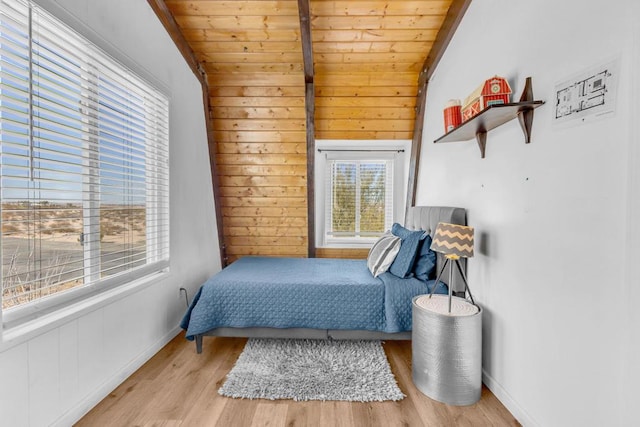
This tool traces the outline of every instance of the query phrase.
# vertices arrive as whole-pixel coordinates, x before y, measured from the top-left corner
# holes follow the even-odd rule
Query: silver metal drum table
[[[412,370],[413,382],[420,391],[434,400],[453,405],[472,405],[480,399],[482,384],[482,309],[463,298],[452,297],[451,311],[449,314],[449,297],[445,295],[424,295],[413,298],[412,359]]]

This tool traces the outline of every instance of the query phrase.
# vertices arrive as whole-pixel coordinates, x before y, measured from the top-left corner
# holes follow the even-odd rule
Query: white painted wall
[[[640,81],[637,77],[640,69],[640,20],[635,19],[633,23],[631,100],[629,104],[631,117],[630,142],[628,164],[629,171],[628,178],[628,205],[627,228],[626,269],[625,288],[623,292],[626,302],[627,317],[623,329],[626,346],[625,351],[626,359],[623,365],[623,374],[627,379],[622,388],[625,406],[624,410],[629,420],[633,412],[637,411],[640,398],[637,386],[640,382],[640,334],[638,330],[640,323],[640,311],[636,305],[640,298],[640,270],[637,263],[640,258],[640,224],[638,220],[640,216],[640,170],[638,166],[640,157],[640,120],[636,119],[640,114]],[[633,8],[629,11],[631,16],[640,16],[640,4],[635,4]]]
[[[632,386],[627,377],[638,370],[630,356],[632,348],[638,355],[638,311],[631,297],[638,297],[638,227],[634,225],[640,212],[638,129],[639,65],[638,6],[634,0],[604,2],[597,0],[474,0],[429,84],[423,146],[416,204],[463,206],[468,209],[469,223],[476,228],[476,257],[469,262],[469,279],[473,294],[485,308],[483,365],[486,383],[524,425],[555,426],[621,426],[634,424],[631,412],[637,408],[637,383]],[[526,146],[517,120],[488,133],[486,159],[482,159],[475,141],[433,145],[432,141],[443,133],[442,109],[449,98],[464,98],[485,79],[497,74],[508,78],[518,101],[526,76],[532,76],[535,97],[552,103],[554,84],[568,76],[614,56],[621,57],[617,110],[615,117],[562,129],[552,127],[552,105],[546,105],[535,111],[531,144]]]
[[[83,31],[93,38],[100,38],[107,49],[118,54],[119,59],[149,77],[170,95],[170,160],[171,270],[166,277],[106,305],[83,309],[82,314],[59,320],[51,327],[45,327],[8,343],[4,339],[0,346],[0,424],[10,426],[70,425],[99,401],[178,333],[178,324],[185,309],[184,298],[179,295],[179,287],[185,286],[191,298],[199,286],[208,276],[220,270],[220,263],[200,84],[191,71],[145,0],[39,0],[40,4],[63,15],[71,14],[73,19],[87,26]]]

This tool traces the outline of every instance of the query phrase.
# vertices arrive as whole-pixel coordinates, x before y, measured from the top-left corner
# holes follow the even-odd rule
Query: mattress
[[[194,298],[181,323],[189,340],[198,335],[219,327],[231,327],[242,328],[253,327],[361,330],[389,332],[411,331],[411,301],[413,296],[428,293],[434,282],[426,283],[414,278],[400,279],[387,272],[375,279],[370,273],[364,260],[301,258],[244,257],[227,267],[204,283]],[[437,293],[447,292],[446,286],[440,284]]]

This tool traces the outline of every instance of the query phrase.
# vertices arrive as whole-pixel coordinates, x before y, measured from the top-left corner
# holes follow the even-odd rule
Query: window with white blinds
[[[66,294],[88,286],[105,288],[125,283],[169,266],[168,98],[70,28],[32,3],[16,0],[0,0],[0,176],[2,309],[7,312],[55,294]]]
[[[369,241],[378,237],[391,227],[393,221],[394,203],[394,187],[393,159],[367,158],[350,159],[342,153],[327,157],[325,177],[326,181],[325,198],[325,243],[331,243]]]

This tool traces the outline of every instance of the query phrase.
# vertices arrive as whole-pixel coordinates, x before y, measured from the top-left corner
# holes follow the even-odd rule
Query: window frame
[[[159,241],[150,252],[148,237],[146,245],[147,249],[146,264],[126,271],[113,276],[109,275],[92,282],[58,293],[47,296],[7,309],[3,309],[0,296],[0,334],[32,320],[56,313],[57,319],[70,305],[81,305],[86,308],[87,303],[97,303],[96,296],[105,295],[103,299],[115,295],[114,291],[121,294],[128,292],[133,288],[147,286],[150,280],[168,275],[170,260],[169,172],[169,157],[170,137],[167,129],[166,152],[166,174],[158,167],[147,169],[145,181],[149,187],[149,173],[154,177],[162,174],[160,183],[166,185],[166,196],[161,203],[149,205],[149,198],[157,200],[158,184],[152,190],[146,189],[147,230],[149,230],[149,215],[158,216],[158,209],[163,209],[166,220],[166,232],[159,231],[153,235]],[[167,88],[161,85],[145,71],[138,66],[131,67],[129,59],[106,42],[85,25],[56,5],[46,1],[30,2],[19,0],[17,2],[40,10],[61,25],[65,26],[73,31],[116,64],[119,69],[141,81],[166,100],[166,122],[168,128],[170,116],[170,99]],[[151,151],[156,153],[160,146],[146,143],[145,154],[148,159]],[[159,258],[158,253],[165,247],[166,257]],[[88,213],[83,199],[82,207],[83,216]],[[54,13],[47,7],[42,7],[41,2],[56,9]],[[99,218],[91,227],[99,229]],[[87,209],[93,212],[100,207],[92,206]],[[97,165],[87,165],[82,169],[89,168],[93,169]],[[87,174],[82,177],[83,186]],[[2,277],[2,267],[0,263],[0,277]],[[87,256],[88,248],[82,252]],[[3,247],[0,243],[0,256]],[[92,136],[99,140],[98,134]],[[98,161],[91,158],[91,163]],[[86,232],[86,224],[82,232]],[[87,108],[83,103],[81,108]]]
[[[332,152],[332,157],[336,157],[335,154],[344,154],[344,160],[377,160],[393,157],[393,218],[391,222],[403,222],[405,211],[405,201],[409,167],[411,140],[364,140],[360,141],[338,140],[316,140],[315,167],[315,232],[316,248],[369,248],[378,238],[361,238],[347,239],[327,238],[326,229],[326,207],[327,183],[330,178],[327,174],[327,152]]]

